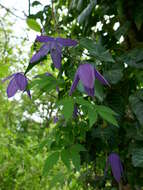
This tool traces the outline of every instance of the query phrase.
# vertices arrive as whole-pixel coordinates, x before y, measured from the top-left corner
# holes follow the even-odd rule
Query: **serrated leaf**
[[[132,109],[135,114],[141,125],[143,125],[143,101],[138,95],[138,94],[140,91],[130,96],[129,99]]]
[[[81,97],[76,97],[76,99],[74,101],[78,104],[82,105],[83,106],[92,107],[92,104],[83,98]]]
[[[33,30],[39,32],[41,31],[41,28],[39,24],[37,23],[39,22],[35,22],[37,21],[31,18],[27,18],[27,20],[26,21],[28,26]]]
[[[99,111],[106,112],[113,115],[119,115],[109,107],[101,105],[97,105],[95,106],[98,112]]]
[[[114,116],[112,115],[117,115],[113,110],[108,107],[102,106],[96,106],[97,111],[100,116],[107,121],[112,124],[116,126],[118,126],[118,124]]]
[[[77,19],[80,24],[81,24],[88,18],[92,11],[92,10],[96,4],[96,2],[97,1],[94,0],[90,1],[90,5],[89,3],[88,5],[80,14]]]
[[[82,151],[86,151],[86,150],[83,145],[79,144],[74,144],[72,147],[72,151],[73,151],[78,153]]]
[[[92,126],[97,120],[97,112],[95,110],[88,108],[88,114],[89,122],[89,126],[92,127]]]
[[[94,58],[101,60],[99,61],[111,62],[115,62],[110,53],[108,49],[107,51],[104,46],[103,47],[100,41],[100,39],[98,43],[97,43],[93,40],[86,38],[82,38],[79,43],[81,47],[86,48],[92,56],[96,57]]]
[[[61,159],[62,161],[69,170],[70,167],[70,157],[71,159],[70,155],[70,151],[69,150],[65,150],[65,149],[61,151]]]
[[[78,170],[80,169],[80,156],[78,152],[72,150],[74,149],[71,149],[71,150],[71,159],[73,164],[77,171]]]
[[[139,68],[143,69],[141,68],[143,68],[143,55],[142,51],[143,53],[143,48],[137,48],[133,49],[127,53],[125,53],[125,54],[121,56],[121,60],[123,61],[128,65],[132,67]]]
[[[104,77],[110,82],[108,83],[115,84],[117,83],[122,79],[123,75],[122,69],[111,69],[109,70],[104,72]]]
[[[105,94],[104,96],[104,89],[102,84],[97,80],[95,80],[95,98],[96,96],[99,100],[100,101],[102,102],[104,98]]]
[[[62,114],[63,114],[65,119],[68,120],[72,117],[74,109],[74,102],[72,98],[66,98],[62,100],[60,100],[57,104],[59,105],[63,105]]]
[[[55,152],[51,154],[47,157],[47,158],[44,165],[43,171],[43,175],[46,176],[50,170],[54,167],[54,164],[55,166],[59,159],[59,152]]]
[[[79,12],[82,8],[83,2],[83,0],[78,0],[77,9]]]
[[[132,162],[135,167],[143,167],[143,148],[137,148],[139,149],[135,149],[132,154]]]

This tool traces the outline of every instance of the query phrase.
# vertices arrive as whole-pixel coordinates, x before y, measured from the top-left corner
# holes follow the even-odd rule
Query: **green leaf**
[[[27,20],[26,21],[28,26],[33,30],[37,32],[40,32],[41,30],[41,29],[40,25],[36,22],[37,21],[31,18],[27,18]]]
[[[86,38],[82,38],[79,43],[81,47],[86,48],[92,56],[96,57],[94,58],[101,60],[99,61],[111,62],[115,62],[112,57],[112,56],[109,51],[110,50],[106,50],[104,46],[102,46],[100,39],[97,44],[94,40],[93,40]]]
[[[130,27],[131,23],[128,21],[127,21],[120,27],[119,28],[115,33],[115,37],[119,40],[121,36],[127,34],[128,31]]]
[[[73,164],[77,171],[78,170],[80,169],[80,156],[78,152],[73,150],[75,149],[74,148],[72,149],[71,150],[71,159]]]
[[[129,97],[129,99],[131,106],[132,109],[135,114],[141,125],[143,125],[143,101],[141,97],[140,98],[140,93],[142,93],[143,95],[143,91],[141,91],[143,90],[139,91]]]
[[[32,1],[32,7],[37,6],[42,4],[38,1],[34,1],[33,3]]]
[[[73,151],[78,153],[82,151],[86,151],[86,150],[83,145],[79,144],[74,144],[72,147],[72,151]]]
[[[50,170],[54,167],[54,164],[55,166],[59,159],[59,152],[55,152],[51,154],[50,154],[46,160],[44,166],[43,171],[43,175],[46,176]]]
[[[73,99],[69,97],[70,98],[66,98],[62,100],[60,100],[57,104],[59,105],[63,105],[62,114],[63,114],[65,119],[68,120],[72,117],[74,109],[74,103]]]
[[[81,97],[76,97],[76,99],[74,101],[78,104],[82,105],[83,106],[91,107],[91,109],[93,105],[88,101]]]
[[[70,168],[70,158],[71,160],[70,151],[69,150],[65,150],[65,149],[61,151],[61,159],[62,161],[69,170]]]
[[[131,49],[133,50],[129,51],[129,53],[125,53],[122,57],[121,55],[122,62],[123,61],[128,65],[135,68],[139,68],[143,69],[143,55],[142,51],[143,53],[143,48],[134,48],[136,49]]]
[[[138,148],[134,150],[132,154],[132,162],[135,167],[143,167],[143,148]]]
[[[106,106],[101,105],[97,105],[95,106],[97,110],[97,111],[106,112],[113,115],[119,115],[117,113],[110,108]]]
[[[92,126],[97,120],[97,111],[93,109],[88,108],[88,112],[89,124],[91,128]]]
[[[52,176],[52,179],[48,182],[49,184],[48,189],[50,189],[50,190],[54,188],[55,190],[57,183],[60,183],[60,185],[64,183],[65,181],[65,176],[63,172],[59,171],[58,172],[57,170],[56,175]]]
[[[110,82],[108,83],[115,84],[116,84],[122,79],[123,75],[122,69],[111,69],[109,70],[104,72],[104,77]]]
[[[79,12],[82,8],[83,2],[83,0],[78,0],[77,9]]]
[[[95,80],[95,98],[96,96],[99,100],[100,101],[102,102],[105,96],[104,93],[104,89],[102,84],[97,80]]]
[[[89,3],[88,5],[81,13],[78,17],[77,19],[80,24],[82,24],[87,18],[88,20],[89,15],[91,14],[92,10],[96,4],[96,2],[97,1],[94,0],[90,1],[90,5]]]
[[[116,126],[118,126],[118,124],[114,116],[112,115],[117,115],[111,108],[103,106],[96,106],[97,111],[100,116],[107,121],[112,124]]]

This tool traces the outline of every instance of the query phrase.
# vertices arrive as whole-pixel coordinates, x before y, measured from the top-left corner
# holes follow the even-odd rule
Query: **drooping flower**
[[[77,104],[74,105],[73,118],[77,118],[78,116],[78,112],[79,114]]]
[[[13,97],[16,93],[18,90],[22,91],[24,91],[22,92],[27,91],[28,96],[31,98],[31,96],[30,91],[26,89],[26,88],[28,84],[28,80],[24,74],[19,72],[17,73],[15,73],[5,78],[2,82],[6,82],[4,81],[11,79],[7,88],[7,94],[8,98]]]
[[[75,75],[74,80],[71,87],[70,92],[69,94],[71,95],[77,86],[79,81],[79,79],[82,83],[86,92],[88,95],[93,97],[94,95],[94,83],[95,79],[99,80],[102,84],[107,85],[109,85],[110,86],[108,82],[91,64],[87,63],[85,64],[83,64],[79,66]]]
[[[112,173],[115,179],[118,183],[120,182],[121,178],[123,175],[123,168],[119,155],[115,153],[111,153],[108,157],[105,170],[105,175],[109,167],[110,164],[112,172]]]
[[[56,116],[54,116],[53,120],[55,124],[59,121],[59,118]]]
[[[77,41],[71,39],[61,38],[55,38],[47,36],[37,36],[36,41],[44,43],[40,49],[36,54],[34,54],[30,61],[30,63],[34,63],[38,61],[42,58],[44,57],[50,52],[51,57],[55,67],[58,69],[60,69],[61,65],[62,50],[63,46],[66,47],[71,46],[75,46],[77,45]]]

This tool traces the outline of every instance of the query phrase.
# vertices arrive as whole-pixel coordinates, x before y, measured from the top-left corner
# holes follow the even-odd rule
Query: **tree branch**
[[[23,18],[17,15],[11,11],[11,10],[0,3],[0,7],[4,9],[9,13],[14,16],[22,20],[25,20],[25,18]]]

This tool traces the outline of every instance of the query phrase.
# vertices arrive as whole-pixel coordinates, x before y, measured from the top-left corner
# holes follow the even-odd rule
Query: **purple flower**
[[[61,65],[62,50],[63,46],[75,46],[77,45],[77,41],[69,39],[61,38],[55,38],[47,36],[37,36],[36,41],[44,43],[40,49],[36,54],[34,54],[30,61],[30,63],[34,63],[38,61],[42,58],[44,57],[50,52],[51,57],[55,67],[58,69],[60,69]]]
[[[95,67],[90,64],[86,63],[87,64],[83,64],[79,66],[75,75],[75,77],[71,87],[70,92],[69,94],[71,95],[77,86],[80,79],[82,83],[84,87],[84,88],[88,95],[93,97],[94,95],[94,83],[95,79],[98,79],[101,83],[105,85],[109,85],[110,86],[106,79],[94,68]]]
[[[77,118],[78,116],[78,109],[77,104],[74,105],[73,118]]]
[[[57,123],[59,120],[60,119],[56,116],[55,115],[53,121],[54,119],[54,123]]]
[[[121,179],[121,178],[123,175],[123,168],[119,155],[115,153],[111,153],[108,157],[105,170],[105,174],[107,172],[109,165],[111,166],[113,177],[114,175],[115,180],[119,183]]]
[[[27,91],[28,96],[31,98],[30,91],[28,90],[26,90],[27,84],[28,86],[28,81],[26,77],[23,73],[16,73],[14,74],[13,74],[4,79],[2,82],[6,82],[4,81],[11,79],[7,88],[7,92],[8,98],[9,98],[15,95],[18,90],[23,91]]]

